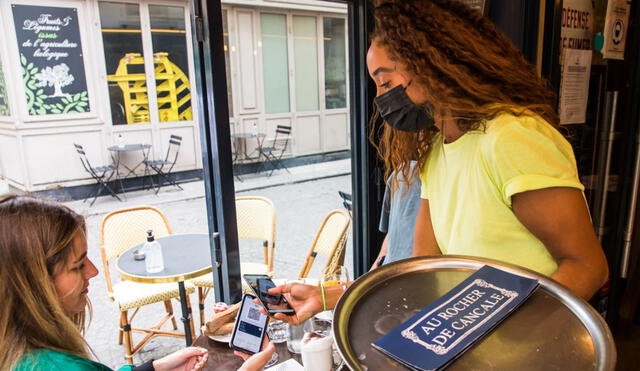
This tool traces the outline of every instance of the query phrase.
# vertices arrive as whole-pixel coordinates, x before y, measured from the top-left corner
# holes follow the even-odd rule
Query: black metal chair
[[[114,165],[110,165],[93,167],[90,163],[82,145],[74,144],[77,152],[79,154],[80,160],[84,168],[96,182],[96,190],[91,203],[90,206],[93,206],[97,198],[101,194],[103,189],[105,189],[114,197],[121,201],[122,201],[113,189],[107,184],[116,172],[116,169]],[[83,200],[86,202],[90,195]]]
[[[169,145],[164,160],[148,160],[144,161],[145,167],[145,175],[150,168],[156,173],[157,179],[157,186],[155,193],[157,194],[162,186],[166,184],[170,184],[177,187],[181,190],[184,189],[172,179],[169,176],[177,161],[181,144],[182,136],[172,135],[170,136]],[[174,154],[171,160],[170,159],[172,153]],[[152,181],[151,180],[152,186],[155,186]]]
[[[339,195],[342,199],[343,201],[343,205],[345,208],[349,213],[349,215],[352,215],[352,195],[349,193],[338,191]]]
[[[279,168],[283,169],[290,173],[287,167],[282,163],[282,158],[287,148],[291,134],[291,126],[277,125],[275,135],[270,146],[265,147],[259,146],[259,158],[264,157],[265,161],[261,164],[261,168],[259,171],[266,170],[266,163],[270,164],[272,168],[268,176],[271,176],[275,170]]]

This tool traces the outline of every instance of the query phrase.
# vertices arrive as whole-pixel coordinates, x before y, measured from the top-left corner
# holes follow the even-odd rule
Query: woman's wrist
[[[337,302],[342,295],[350,284],[350,282],[341,282],[340,284],[336,285],[329,286],[324,288],[325,292],[326,309],[329,310],[334,309]]]

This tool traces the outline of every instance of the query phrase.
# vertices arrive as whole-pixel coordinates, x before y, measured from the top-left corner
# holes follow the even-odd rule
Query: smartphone
[[[232,335],[230,345],[233,349],[240,351],[247,354],[254,354],[260,351],[266,332],[269,317],[259,311],[260,305],[254,303],[255,296],[246,294],[243,298]]]
[[[270,278],[266,275],[251,275],[247,274],[242,276],[262,304],[270,316],[272,316],[277,313],[282,313],[286,315],[292,315],[296,313],[290,306],[285,297],[279,294],[270,294],[268,290],[276,286]]]

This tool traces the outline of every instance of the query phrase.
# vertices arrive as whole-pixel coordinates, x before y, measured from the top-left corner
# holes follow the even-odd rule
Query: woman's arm
[[[421,203],[418,212],[414,232],[414,243],[412,256],[438,255],[442,254],[438,246],[433,229],[430,216],[429,201],[426,199],[421,199]]]
[[[522,224],[544,244],[558,264],[558,268],[551,277],[585,299],[589,299],[605,282],[608,277],[608,267],[606,259],[599,242],[594,232],[585,200],[582,192],[577,189],[564,187],[553,187],[519,193],[512,196],[512,207],[515,214]]]
[[[388,234],[387,234],[384,239],[379,253],[375,261],[370,269],[370,271],[375,269],[379,267],[380,265],[381,259],[385,257],[387,253],[388,247]]]

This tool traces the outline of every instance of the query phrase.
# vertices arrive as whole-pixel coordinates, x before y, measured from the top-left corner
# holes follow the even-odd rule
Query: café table
[[[186,345],[190,346],[193,340],[193,330],[192,313],[186,293],[184,281],[212,272],[210,253],[210,236],[206,234],[175,234],[156,238],[162,247],[165,269],[157,273],[147,273],[144,260],[135,260],[132,253],[141,248],[143,244],[136,245],[126,251],[117,259],[116,266],[119,273],[124,279],[136,282],[149,284],[177,282],[180,295],[181,306]]]
[[[255,151],[255,150],[251,152],[251,154],[247,152],[247,141],[250,139],[256,139],[257,143],[258,153],[260,153],[266,134],[262,133],[248,133],[243,132],[239,133],[235,133],[231,134],[235,144],[236,152],[240,155],[241,153],[242,157],[241,160],[245,160],[257,159],[251,156]],[[259,160],[259,154],[257,158]]]
[[[135,170],[147,162],[150,151],[151,144],[143,144],[140,143],[136,144],[126,144],[122,146],[115,145],[106,148],[111,152],[112,161],[115,168],[115,180],[120,182],[120,187],[124,196],[124,189],[122,180],[130,176],[135,174]],[[121,154],[128,152],[134,152],[136,151],[141,151],[142,155],[142,159],[136,165],[131,168],[121,162]],[[123,167],[126,171],[121,172],[120,167]]]
[[[197,346],[207,349],[209,354],[207,362],[202,369],[204,371],[235,371],[242,366],[243,362],[242,358],[234,354],[234,350],[229,347],[229,344],[215,341],[204,335],[200,335],[192,345]],[[302,360],[300,354],[290,353],[287,348],[286,342],[274,344],[278,355],[278,364],[292,358],[302,364]]]

